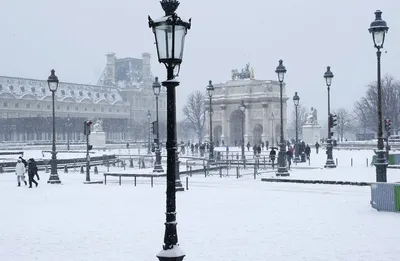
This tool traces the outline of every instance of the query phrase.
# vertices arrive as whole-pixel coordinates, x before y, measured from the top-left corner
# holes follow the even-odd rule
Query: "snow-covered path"
[[[190,189],[177,195],[178,229],[180,245],[187,255],[185,260],[234,261],[238,260],[311,261],[334,261],[341,260],[364,261],[397,260],[400,254],[398,246],[400,239],[400,219],[397,213],[380,213],[370,207],[370,187],[360,187],[319,185],[280,184],[265,183],[248,176],[238,180],[233,177],[228,178],[193,176],[190,180]],[[15,176],[8,174],[0,175],[0,201],[1,209],[0,236],[0,259],[9,261],[50,260],[64,261],[157,260],[155,256],[161,248],[164,233],[165,189],[163,182],[157,182],[154,188],[144,184],[133,187],[132,182],[127,180],[122,186],[110,183],[106,185],[82,185],[84,174],[61,174],[64,185],[58,186],[45,184],[47,177],[43,172],[39,188],[28,189],[15,187]]]

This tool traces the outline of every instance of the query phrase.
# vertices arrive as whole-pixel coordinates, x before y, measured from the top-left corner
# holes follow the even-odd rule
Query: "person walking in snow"
[[[36,175],[39,181],[40,179],[38,174],[38,170],[37,165],[34,159],[32,157],[28,162],[28,170],[29,184],[29,188],[32,188],[32,184],[33,182],[36,186],[37,188],[38,184],[37,181],[34,180],[34,178]]]
[[[15,172],[17,176],[18,187],[22,186],[21,185],[21,181],[24,182],[25,185],[27,185],[27,183],[25,179],[25,166],[21,159],[18,159],[15,169]]]

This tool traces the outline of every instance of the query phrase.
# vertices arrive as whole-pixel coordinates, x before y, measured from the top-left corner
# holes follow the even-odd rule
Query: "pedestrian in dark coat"
[[[28,170],[29,184],[29,188],[32,188],[32,183],[34,183],[37,188],[38,184],[37,181],[34,180],[34,177],[37,176],[37,179],[40,180],[40,178],[38,174],[38,170],[37,165],[34,159],[32,157],[28,162]]]
[[[305,149],[305,153],[308,160],[310,159],[311,149],[308,144]]]
[[[275,147],[272,147],[269,155],[270,159],[272,163],[272,167],[274,170],[274,164],[276,156],[276,152],[274,148]]]

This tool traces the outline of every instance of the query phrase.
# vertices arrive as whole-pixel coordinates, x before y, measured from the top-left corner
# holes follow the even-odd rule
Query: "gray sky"
[[[279,59],[283,59],[288,71],[286,79],[288,94],[291,98],[297,90],[302,104],[308,107],[314,106],[318,109],[320,121],[322,116],[326,114],[326,88],[323,76],[327,65],[331,66],[335,77],[332,84],[332,108],[345,107],[350,108],[364,93],[366,83],[376,80],[376,55],[368,28],[374,17],[374,10],[381,9],[390,28],[382,57],[382,74],[388,73],[400,79],[398,61],[400,57],[400,19],[398,15],[400,8],[400,0],[338,0],[334,1],[312,0],[263,1],[259,0],[236,1],[232,0],[182,0],[177,13],[184,18],[192,17],[192,28],[188,33],[177,95],[179,115],[189,93],[195,90],[204,90],[210,79],[217,83],[229,81],[231,69],[242,69],[248,61],[254,69],[256,79],[276,79],[275,69]],[[158,0],[73,0],[65,1],[43,0],[2,0],[0,11],[0,58],[0,75],[46,79],[53,67],[61,81],[95,84],[105,65],[107,52],[115,52],[118,57],[140,57],[142,52],[150,52],[152,56],[152,72],[162,79],[167,75],[165,69],[157,61],[153,35],[147,24],[147,14],[151,15],[153,19],[161,17],[163,13]],[[289,109],[293,107],[290,100]]]

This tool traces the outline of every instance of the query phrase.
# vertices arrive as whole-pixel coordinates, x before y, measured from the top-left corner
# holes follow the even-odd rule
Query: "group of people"
[[[32,188],[32,182],[37,188],[38,184],[38,182],[33,178],[37,177],[37,180],[41,180],[38,174],[38,170],[37,165],[34,159],[32,158],[31,158],[27,161],[21,157],[19,157],[15,168],[15,173],[17,177],[18,188],[19,186],[20,188],[22,182],[27,186],[29,181],[29,188]],[[25,179],[25,173],[28,172],[28,183]]]

